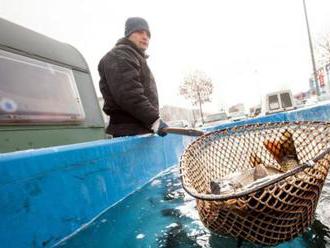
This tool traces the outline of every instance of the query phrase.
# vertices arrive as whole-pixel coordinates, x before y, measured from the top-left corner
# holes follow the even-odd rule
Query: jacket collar
[[[148,58],[149,56],[145,54],[145,52],[137,47],[134,43],[125,37],[120,39],[119,39],[117,43],[116,42],[116,46],[119,45],[127,45],[131,47],[135,50],[145,58]]]

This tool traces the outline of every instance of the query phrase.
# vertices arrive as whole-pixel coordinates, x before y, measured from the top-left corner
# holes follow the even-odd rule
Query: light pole
[[[314,80],[315,82],[316,88],[316,92],[317,96],[320,96],[320,92],[318,80],[317,75],[317,73],[315,61],[313,49],[313,46],[310,31],[308,18],[307,13],[306,5],[305,0],[303,0],[303,4],[305,17],[307,28],[308,35],[309,41],[310,50],[312,63],[313,69]]]
[[[202,108],[201,97],[200,93],[200,89],[198,85],[197,84],[197,89],[198,97],[200,112],[201,116],[202,124],[204,124],[204,118]]]

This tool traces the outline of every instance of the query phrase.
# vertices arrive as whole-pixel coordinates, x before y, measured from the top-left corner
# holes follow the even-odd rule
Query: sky
[[[76,47],[86,59],[90,69],[97,94],[99,95],[97,65],[102,56],[109,51],[124,34],[124,23],[128,17],[139,16],[147,20],[151,30],[151,40],[147,52],[150,56],[148,62],[157,83],[161,106],[168,105],[184,107],[191,107],[190,101],[179,95],[179,87],[185,76],[195,70],[203,71],[211,78],[214,86],[214,92],[211,97],[212,102],[204,105],[204,109],[209,112],[215,112],[238,103],[244,103],[247,108],[259,103],[264,95],[276,90],[290,89],[295,93],[308,90],[309,85],[308,81],[312,71],[312,66],[302,0],[206,0],[202,1],[192,0],[169,0],[165,1],[149,0],[123,0],[119,1],[107,0],[0,0],[0,17]],[[314,43],[324,35],[330,33],[330,0],[306,0],[308,15],[312,38]]]

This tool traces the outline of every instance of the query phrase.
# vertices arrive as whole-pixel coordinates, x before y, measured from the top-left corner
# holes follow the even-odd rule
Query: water
[[[178,248],[201,247],[206,248],[221,247],[226,248],[237,247],[237,240],[227,237],[220,237],[209,232],[200,222],[197,211],[195,207],[195,200],[184,192],[182,188],[178,173],[177,166],[166,172],[162,175],[103,214],[87,227],[83,230],[60,245],[60,247],[71,248],[87,248],[91,247],[96,248],[125,247]],[[288,242],[275,246],[279,248],[294,247],[322,248],[323,247],[330,248],[330,178],[329,176],[323,190],[316,213],[316,219],[309,229],[302,235]],[[257,247],[252,244],[244,241],[240,247]]]

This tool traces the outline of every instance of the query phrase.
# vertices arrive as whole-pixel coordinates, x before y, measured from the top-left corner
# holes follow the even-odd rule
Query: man
[[[146,61],[147,56],[145,52],[148,47],[150,38],[150,32],[148,24],[143,18],[135,17],[127,19],[125,26],[125,37],[119,40],[113,49],[102,58],[98,66],[98,70],[100,75],[100,89],[104,99],[103,111],[110,116],[110,121],[108,126],[106,132],[114,137],[127,136],[154,132],[164,137],[167,134],[161,129],[168,126],[161,120],[159,114],[159,110],[158,95],[155,81]]]

